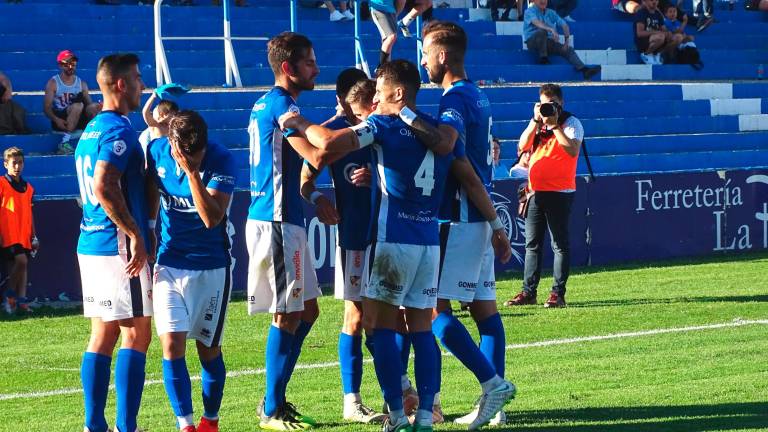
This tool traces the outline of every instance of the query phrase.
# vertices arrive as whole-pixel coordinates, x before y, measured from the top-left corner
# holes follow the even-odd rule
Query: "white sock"
[[[344,405],[345,407],[349,406],[353,406],[356,402],[361,402],[361,397],[360,393],[347,393],[349,394],[344,394]]]
[[[487,393],[502,383],[504,381],[497,375],[494,376],[494,377],[485,382],[481,383],[482,391],[484,394]]]
[[[434,396],[433,406],[439,406],[440,404],[440,394],[438,391]]]
[[[416,413],[415,418],[415,423],[421,426],[432,426],[432,412],[430,411],[418,409]]]
[[[401,418],[405,417],[405,414],[403,409],[398,409],[400,410],[390,410],[389,417],[392,424],[396,424]]]
[[[406,26],[408,26],[412,21],[412,19],[407,16],[404,18],[403,18],[401,22]]]
[[[412,387],[411,383],[408,377],[408,375],[401,375],[401,390],[404,391],[411,387]]]
[[[190,415],[183,416],[179,416],[178,415],[177,420],[179,427],[179,429],[182,429],[188,426],[194,426],[193,414],[188,414]]]

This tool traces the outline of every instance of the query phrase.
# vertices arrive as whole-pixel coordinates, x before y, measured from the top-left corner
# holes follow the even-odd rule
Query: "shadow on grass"
[[[768,427],[768,403],[749,402],[751,403],[732,403],[708,405],[696,405],[637,407],[591,408],[513,412],[507,414],[508,426],[493,429],[495,431],[566,432],[579,431],[602,432],[657,431],[683,431],[688,432],[763,429]]]
[[[603,300],[576,302],[567,303],[569,307],[574,308],[587,307],[620,306],[648,305],[661,304],[699,303],[706,303],[710,302],[714,303],[729,302],[739,303],[756,302],[768,302],[768,295],[761,295],[745,296],[713,296],[674,298],[624,299]]]
[[[42,318],[51,318],[82,315],[82,307],[80,306],[64,308],[56,308],[45,306],[40,308],[34,309],[34,311],[30,313],[23,313],[19,312],[9,315],[4,313],[0,313],[0,322],[11,322]]]

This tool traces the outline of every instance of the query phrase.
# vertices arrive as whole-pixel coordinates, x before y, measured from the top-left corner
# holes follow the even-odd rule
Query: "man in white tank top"
[[[81,80],[75,73],[78,59],[72,51],[65,50],[58,53],[57,60],[60,70],[59,74],[53,76],[46,84],[44,99],[44,113],[51,120],[52,128],[56,131],[66,132],[62,144],[69,141],[69,133],[79,129],[83,129],[92,118],[101,111],[101,103],[94,103],[91,99],[86,82]]]

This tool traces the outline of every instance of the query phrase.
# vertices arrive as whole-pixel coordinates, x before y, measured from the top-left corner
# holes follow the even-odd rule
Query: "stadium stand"
[[[515,142],[531,114],[531,102],[537,98],[537,83],[550,81],[564,83],[568,108],[583,120],[595,172],[599,175],[768,167],[768,85],[756,80],[759,67],[768,63],[768,14],[744,11],[740,4],[733,10],[717,10],[718,22],[695,36],[705,65],[700,72],[686,65],[643,65],[633,44],[631,18],[611,10],[606,0],[583,0],[572,15],[578,22],[570,23],[577,51],[586,63],[603,65],[596,83],[581,84],[581,75],[563,60],[553,56],[551,65],[539,66],[522,42],[522,22],[490,22],[488,9],[436,8],[435,18],[462,21],[471,38],[467,63],[471,79],[506,83],[485,88],[494,107],[494,134],[502,139],[502,159],[515,159]],[[113,51],[136,51],[144,61],[142,72],[148,87],[155,87],[151,7],[134,5],[96,6],[85,0],[69,0],[67,7],[77,7],[77,17],[61,21],[56,0],[26,0],[21,4],[0,4],[0,30],[4,43],[0,51],[0,64],[13,80],[15,90],[23,93],[14,97],[28,112],[28,125],[33,134],[0,137],[0,150],[14,145],[24,148],[28,156],[25,174],[36,186],[40,199],[77,195],[77,186],[71,156],[53,155],[61,137],[50,133],[50,125],[43,115],[41,87],[58,70],[51,60],[60,49],[71,49],[79,55],[78,74],[97,90],[93,71],[100,56]],[[209,124],[211,137],[235,150],[241,172],[239,188],[247,186],[247,122],[251,106],[263,89],[221,89],[224,78],[224,56],[220,41],[166,41],[166,50],[174,80],[196,88],[180,102],[185,107],[200,110]],[[300,8],[298,30],[312,38],[321,69],[318,84],[332,84],[338,72],[354,62],[352,22],[329,22],[326,10]],[[261,0],[253,6],[232,9],[232,33],[238,36],[270,36],[290,28],[287,0]],[[202,5],[194,7],[163,7],[164,36],[212,36],[221,34],[222,8]],[[250,87],[272,85],[264,41],[235,41],[235,48],[243,82]],[[331,90],[318,90],[301,95],[305,115],[312,120],[323,120],[332,113],[334,100]],[[363,22],[362,29],[367,59],[375,65],[379,36],[372,22]],[[394,57],[415,60],[415,39],[402,39],[395,48]],[[436,88],[420,92],[420,103],[426,111],[435,112],[440,93]],[[139,130],[145,125],[137,112],[130,118]]]

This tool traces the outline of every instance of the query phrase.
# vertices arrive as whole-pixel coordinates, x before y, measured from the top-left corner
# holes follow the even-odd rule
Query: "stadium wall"
[[[574,266],[611,264],[635,260],[662,260],[681,257],[764,250],[768,248],[768,169],[756,170],[737,170],[695,173],[647,174],[601,177],[595,182],[578,179],[571,221],[572,262]],[[80,299],[79,270],[75,253],[81,212],[75,199],[66,200],[40,201],[35,204],[35,216],[38,235],[42,244],[41,250],[30,266],[30,296],[56,298],[64,292],[72,299]],[[518,180],[501,180],[494,183],[493,197],[498,212],[505,223],[514,251],[513,259],[506,265],[497,264],[496,271],[521,271],[524,258],[524,221],[516,217]],[[326,226],[318,221],[311,206],[305,205],[310,246],[320,283],[331,284],[333,272],[335,227]],[[244,227],[249,197],[246,191],[236,192],[231,211],[231,218],[236,230],[233,247],[235,260],[234,289],[239,292],[245,290],[247,273],[247,256],[244,241]],[[545,268],[551,267],[551,257],[546,260]]]

